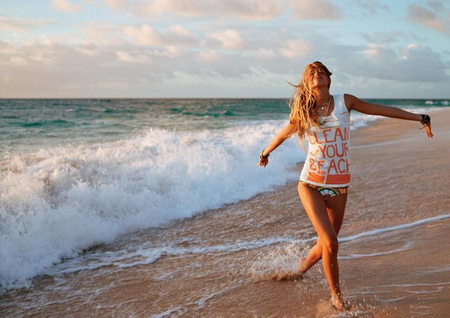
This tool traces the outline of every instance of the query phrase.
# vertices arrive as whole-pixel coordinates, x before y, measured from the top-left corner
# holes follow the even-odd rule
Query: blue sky
[[[350,93],[362,98],[450,98],[450,5],[449,1],[324,0],[35,0],[0,0],[0,97],[36,98],[109,97],[163,98],[202,97],[275,97],[290,98],[293,89],[286,82],[298,83],[305,65],[316,60],[323,61],[332,72],[332,93]]]

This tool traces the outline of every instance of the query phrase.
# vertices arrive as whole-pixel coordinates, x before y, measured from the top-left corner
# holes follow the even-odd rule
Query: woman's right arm
[[[268,163],[268,157],[270,153],[274,150],[297,131],[297,129],[296,125],[289,123],[272,139],[272,140],[268,146],[268,147],[261,152],[259,164],[257,165],[265,167]]]

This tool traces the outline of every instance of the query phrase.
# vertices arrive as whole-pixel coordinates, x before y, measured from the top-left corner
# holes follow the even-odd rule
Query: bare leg
[[[325,201],[327,213],[330,220],[337,236],[339,232],[342,225],[344,216],[347,199],[347,194],[342,194],[331,198]],[[319,237],[314,247],[312,247],[307,257],[305,258],[301,258],[299,262],[299,271],[303,274],[309,270],[313,266],[322,258],[322,246],[321,241]]]
[[[320,245],[313,248],[313,255],[311,255],[311,261],[319,261],[320,250],[319,246],[321,246],[321,254],[323,267],[328,283],[330,287],[333,304],[338,310],[345,310],[344,304],[341,298],[341,293],[339,281],[339,270],[337,257],[338,251],[338,247],[337,232],[333,226],[332,219],[339,225],[339,230],[342,223],[343,213],[341,218],[335,216],[329,217],[326,203],[321,194],[316,190],[300,182],[298,188],[299,195],[306,212],[312,223],[319,237]]]

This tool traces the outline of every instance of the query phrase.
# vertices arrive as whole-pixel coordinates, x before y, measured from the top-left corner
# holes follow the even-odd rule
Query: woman
[[[290,121],[260,154],[259,165],[265,167],[268,163],[269,154],[296,132],[304,148],[304,136],[308,138],[308,151],[306,160],[300,176],[298,191],[301,202],[318,235],[316,246],[312,247],[307,257],[299,261],[298,273],[290,274],[286,278],[300,276],[306,272],[322,258],[323,267],[331,292],[332,305],[339,310],[346,310],[339,285],[338,248],[337,236],[342,225],[347,199],[347,189],[350,183],[349,154],[350,111],[355,110],[362,113],[415,121],[419,121],[424,125],[428,137],[432,137],[430,116],[411,113],[400,109],[368,103],[351,95],[330,95],[331,73],[321,62],[316,61],[306,66],[301,82],[296,88],[294,95],[290,103],[291,110]]]

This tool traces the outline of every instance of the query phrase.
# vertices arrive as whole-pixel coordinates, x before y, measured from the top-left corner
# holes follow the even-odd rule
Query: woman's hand
[[[262,158],[260,157],[259,161],[258,166],[261,166],[266,167],[266,166],[269,162],[268,158]]]
[[[259,157],[259,161],[258,165],[261,166],[266,167],[266,166],[269,162],[268,157],[269,159],[269,155],[270,154],[264,155],[264,151],[266,150],[263,150],[260,155]]]
[[[429,138],[433,138],[434,135],[431,130],[431,119],[429,115],[422,114],[422,119],[421,123],[423,124],[423,128],[425,128],[426,133]]]
[[[273,138],[273,139],[267,148],[266,148],[261,152],[258,165],[261,166],[266,167],[269,162],[268,158],[271,152],[273,151],[287,139],[295,133],[297,129],[296,125],[289,123]],[[263,154],[266,153],[266,155]]]

